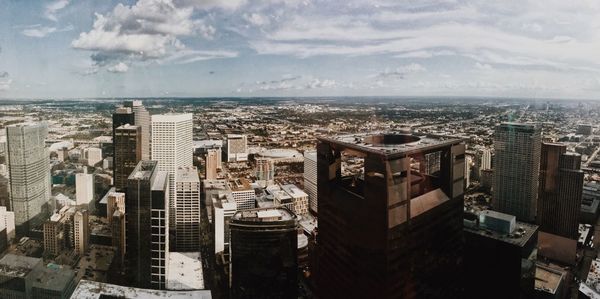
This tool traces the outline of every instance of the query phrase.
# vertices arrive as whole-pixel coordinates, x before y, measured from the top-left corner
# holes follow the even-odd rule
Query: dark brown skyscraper
[[[116,128],[114,132],[113,147],[114,145],[114,185],[117,191],[123,192],[126,186],[128,177],[141,159],[141,142],[140,127],[126,124]]]
[[[423,137],[395,134],[365,135],[361,134],[319,139],[317,147],[319,233],[317,238],[319,270],[317,274],[317,290],[321,298],[461,298],[463,231],[464,154],[465,146],[460,139],[441,137]],[[342,160],[349,157],[353,164],[342,168]],[[363,160],[363,168],[356,167],[356,161]],[[357,171],[353,174],[345,175],[352,169]]]
[[[581,158],[579,154],[571,153],[566,153],[566,145],[558,144],[543,143],[541,152],[539,194],[538,201],[538,215],[537,219],[540,226],[541,231],[576,240],[578,237],[578,229],[584,174],[580,169],[581,163]]]

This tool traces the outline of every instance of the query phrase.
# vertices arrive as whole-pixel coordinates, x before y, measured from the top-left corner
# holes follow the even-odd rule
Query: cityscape
[[[0,299],[158,299],[385,298],[600,299],[600,64],[599,5],[588,1],[535,1],[488,3],[477,1],[414,1],[236,0],[26,1],[0,0]]]

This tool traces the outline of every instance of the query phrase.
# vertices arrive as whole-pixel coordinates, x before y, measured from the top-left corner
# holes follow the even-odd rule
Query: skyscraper
[[[89,212],[86,210],[79,210],[75,212],[73,217],[74,235],[74,249],[76,253],[82,256],[87,252],[89,245],[89,239],[90,235],[89,226]]]
[[[397,134],[355,134],[328,138],[320,137],[317,144],[318,166],[318,202],[319,222],[317,244],[319,270],[316,279],[318,296],[325,298],[460,298],[462,267],[461,259],[463,247],[463,207],[465,146],[461,139],[442,137],[431,137]],[[360,173],[342,176],[342,159],[364,159],[363,169]]]
[[[62,219],[62,215],[58,214],[53,214],[50,219],[44,222],[43,227],[43,232],[44,252],[52,256],[56,256],[60,254],[64,247],[65,243],[65,234],[64,227]]]
[[[113,148],[113,157],[115,157],[115,153],[116,149],[114,146],[115,136],[115,130],[119,127],[126,124],[130,125],[134,125],[135,123],[134,115],[132,109],[129,107],[124,107],[120,106],[116,107],[115,111],[112,115],[112,126]]]
[[[227,161],[232,162],[247,161],[248,157],[247,142],[247,135],[229,134],[227,137]]]
[[[303,176],[304,180],[304,190],[308,193],[309,197],[309,208],[311,212],[317,214],[318,209],[317,201],[318,203],[317,194],[317,156],[316,151],[310,151],[304,153],[304,172]]]
[[[114,151],[114,186],[117,191],[123,192],[127,182],[128,177],[141,159],[141,127],[125,124],[114,129],[113,143]]]
[[[201,218],[200,193],[200,182],[196,167],[181,167],[177,169],[175,182],[176,184],[175,233],[175,242],[174,247],[175,251],[186,252],[196,252],[200,250],[200,224]]]
[[[25,124],[6,127],[7,144],[7,156],[9,179],[10,208],[15,212],[15,223],[18,238],[28,233],[30,229],[40,224],[47,213],[43,210],[51,195],[50,182],[49,154],[45,146],[45,139],[47,135],[47,126],[44,122],[40,124]]]
[[[297,220],[295,215],[286,209],[282,208],[261,208],[236,212],[232,217],[229,225],[231,232],[231,260],[232,292],[233,298],[297,298],[298,283],[297,278]]]
[[[111,220],[113,215],[116,210],[120,211],[124,216],[125,212],[125,193],[117,192],[110,192],[107,197],[107,217],[110,225],[112,220]]]
[[[481,161],[480,170],[487,170],[492,168],[492,159],[491,150],[487,149],[483,149],[481,153]]]
[[[541,143],[541,130],[535,124],[509,123],[503,123],[496,127],[494,137],[495,158],[494,165],[493,204],[494,209],[500,212],[516,216],[518,221],[533,222],[536,215]]]
[[[93,204],[95,189],[94,178],[94,174],[87,173],[87,167],[84,167],[84,173],[78,173],[75,175],[76,181],[76,201],[77,205],[85,205],[87,209],[91,203]]]
[[[205,162],[205,178],[209,180],[212,180],[217,179],[217,172],[218,166],[220,162],[218,159],[219,159],[218,150],[216,149],[209,149],[207,152]]]
[[[135,100],[131,101],[125,101],[124,106],[130,108],[134,115],[134,123],[130,124],[140,127],[141,143],[141,160],[149,160],[151,157],[150,147],[151,137],[151,118],[150,114],[143,105],[141,100]]]
[[[169,222],[172,228],[175,227],[175,213],[174,209],[176,200],[175,184],[176,172],[179,167],[191,167],[193,162],[193,129],[192,114],[164,114],[162,115],[152,115],[152,140],[151,155],[153,160],[158,162],[157,166],[159,171],[164,171],[168,173],[169,184],[170,188],[168,204],[171,210]]]
[[[129,265],[129,271],[136,286],[145,288],[164,289],[168,270],[166,264],[168,260],[169,248],[168,198],[169,188],[168,172],[158,170],[157,162],[141,160],[128,178],[126,201],[126,252]]]
[[[256,161],[256,174],[257,180],[261,181],[265,181],[268,185],[268,182],[272,182],[274,180],[275,170],[274,160],[267,158],[257,158]]]

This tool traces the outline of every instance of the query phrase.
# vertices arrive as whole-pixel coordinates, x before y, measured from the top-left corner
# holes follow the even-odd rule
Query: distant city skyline
[[[373,1],[277,0],[264,1],[242,0],[176,0],[100,1],[82,0],[26,1],[0,0],[0,99],[27,98],[168,97],[351,96],[495,96],[537,98],[582,98],[597,99],[600,92],[600,18],[600,3],[592,1],[505,1],[494,3],[487,1],[402,1],[380,0]]]

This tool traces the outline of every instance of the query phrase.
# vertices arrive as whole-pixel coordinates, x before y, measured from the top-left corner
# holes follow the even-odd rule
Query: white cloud
[[[30,37],[39,38],[43,38],[53,33],[70,31],[74,29],[75,28],[71,25],[61,28],[42,26],[38,24],[29,27],[23,30],[21,33],[26,36]]]
[[[325,88],[331,88],[336,86],[336,82],[335,80],[327,79],[323,79],[315,78],[306,84],[305,87],[306,89]]]
[[[70,1],[68,0],[58,0],[48,4],[45,9],[44,16],[49,20],[57,22],[58,20],[56,13],[57,15],[57,13],[68,5]]]
[[[124,73],[128,71],[129,67],[128,65],[122,62],[120,62],[107,68],[107,71],[114,73]]]
[[[479,62],[476,62],[475,64],[475,68],[481,70],[491,70],[494,68],[489,64],[483,64]]]
[[[258,26],[262,26],[270,24],[270,20],[269,17],[262,15],[258,13],[249,13],[251,14],[245,13],[247,14],[243,14],[243,18],[248,22],[253,25]]]
[[[0,79],[0,91],[5,91],[9,90],[13,81],[11,80],[13,79]]]

